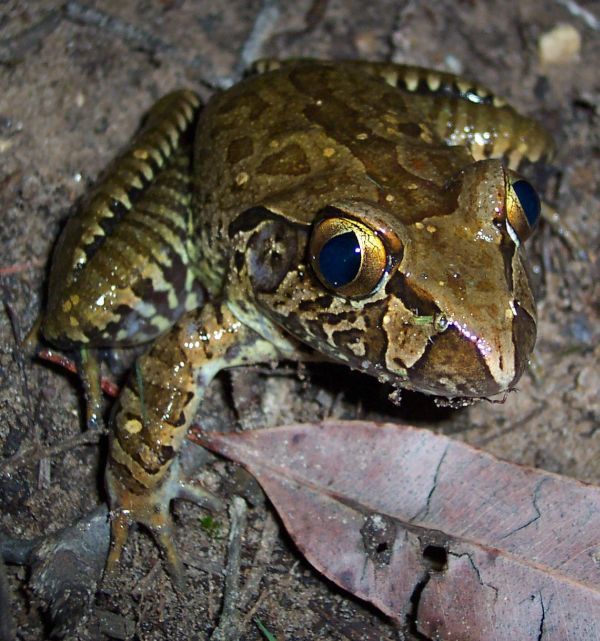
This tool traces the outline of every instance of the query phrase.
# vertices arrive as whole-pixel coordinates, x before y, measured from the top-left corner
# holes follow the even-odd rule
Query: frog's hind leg
[[[426,123],[434,136],[449,145],[459,145],[467,147],[475,160],[490,158],[502,158],[510,169],[516,169],[523,160],[534,162],[550,159],[554,152],[554,143],[549,133],[536,121],[520,114],[502,99],[484,86],[457,75],[415,66],[387,63],[361,61],[333,62],[338,70],[346,68],[354,73],[359,69],[382,80],[404,93],[410,94],[410,99],[405,102],[414,123]],[[268,73],[281,68],[313,63],[310,59],[293,59],[287,60],[263,59],[255,62],[248,71],[249,75]]]
[[[488,88],[457,75],[414,66],[385,63],[358,62],[351,64],[358,65],[366,71],[381,78],[389,84],[412,96],[406,107],[415,110],[416,121],[427,122],[435,134],[450,145],[462,145],[468,148],[475,160],[490,158],[500,158],[505,160],[509,168],[516,169],[523,160],[533,162],[550,160],[554,152],[554,143],[550,134],[536,121],[520,114],[503,99],[497,96]]]
[[[96,424],[101,405],[97,348],[137,345],[151,340],[168,329],[185,311],[203,304],[203,291],[195,271],[196,255],[190,238],[192,226],[190,181],[192,136],[200,106],[199,99],[190,91],[178,91],[165,97],[151,109],[141,130],[122,154],[115,161],[75,215],[68,220],[55,249],[50,277],[48,303],[42,327],[43,336],[57,347],[77,350],[88,406],[88,425]]]

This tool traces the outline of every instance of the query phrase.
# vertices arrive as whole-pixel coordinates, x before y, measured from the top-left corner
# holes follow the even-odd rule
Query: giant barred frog
[[[126,151],[117,159],[61,235],[54,255],[43,335],[55,345],[78,350],[88,397],[88,422],[93,425],[99,414],[97,348],[148,343],[112,412],[107,484],[111,502],[112,542],[108,566],[114,568],[133,522],[144,523],[154,534],[175,577],[182,572],[171,539],[170,500],[185,497],[215,508],[218,500],[181,480],[176,456],[208,384],[219,371],[236,366],[287,359],[336,361],[394,386],[447,398],[478,399],[512,389],[521,375],[535,343],[536,312],[521,246],[536,223],[541,208],[533,187],[513,172],[523,157],[534,162],[550,152],[551,140],[538,124],[522,116],[485,89],[455,76],[412,67],[362,62],[331,63],[306,60],[257,64],[256,73],[202,105],[193,93],[179,90],[156,104]]]

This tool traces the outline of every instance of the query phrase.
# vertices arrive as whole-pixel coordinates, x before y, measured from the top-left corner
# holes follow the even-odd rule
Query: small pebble
[[[569,24],[559,24],[553,28],[540,36],[538,44],[539,54],[541,63],[545,65],[562,64],[566,64],[571,63],[579,59],[579,55],[581,48],[581,37],[576,28]]]

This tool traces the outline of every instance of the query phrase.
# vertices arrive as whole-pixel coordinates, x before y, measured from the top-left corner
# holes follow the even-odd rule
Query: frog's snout
[[[475,333],[457,323],[450,323],[445,331],[432,337],[423,355],[408,372],[410,382],[417,389],[445,397],[461,397],[480,398],[492,396],[504,392],[513,388],[522,375],[533,350],[536,334],[535,320],[519,307],[510,325],[503,332],[488,336]]]

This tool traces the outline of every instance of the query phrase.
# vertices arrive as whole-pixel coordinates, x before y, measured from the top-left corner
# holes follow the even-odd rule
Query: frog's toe
[[[200,486],[191,482],[185,481],[178,481],[176,492],[173,498],[192,502],[200,506],[215,512],[220,511],[225,508],[223,502],[217,497]]]
[[[161,485],[142,493],[133,492],[122,483],[109,469],[107,473],[107,484],[111,500],[111,545],[104,574],[108,576],[115,574],[132,525],[140,524],[151,533],[161,551],[175,589],[181,589],[184,584],[184,573],[183,566],[174,544],[173,522],[169,510],[172,499],[181,499],[191,501],[212,510],[220,510],[223,504],[219,499],[199,486],[180,480],[174,470]]]
[[[123,508],[118,508],[110,513],[111,525],[111,545],[105,568],[105,576],[109,577],[114,576],[117,572],[121,556],[129,535],[129,531],[134,523],[139,523],[149,530],[156,542],[164,558],[168,572],[176,589],[181,589],[184,584],[184,576],[183,566],[173,542],[174,538],[172,520],[168,510],[150,502],[146,508],[134,510]]]
[[[122,553],[129,534],[132,521],[125,512],[118,510],[109,514],[110,521],[111,539],[109,551],[104,572],[105,576],[110,578],[116,575]]]

